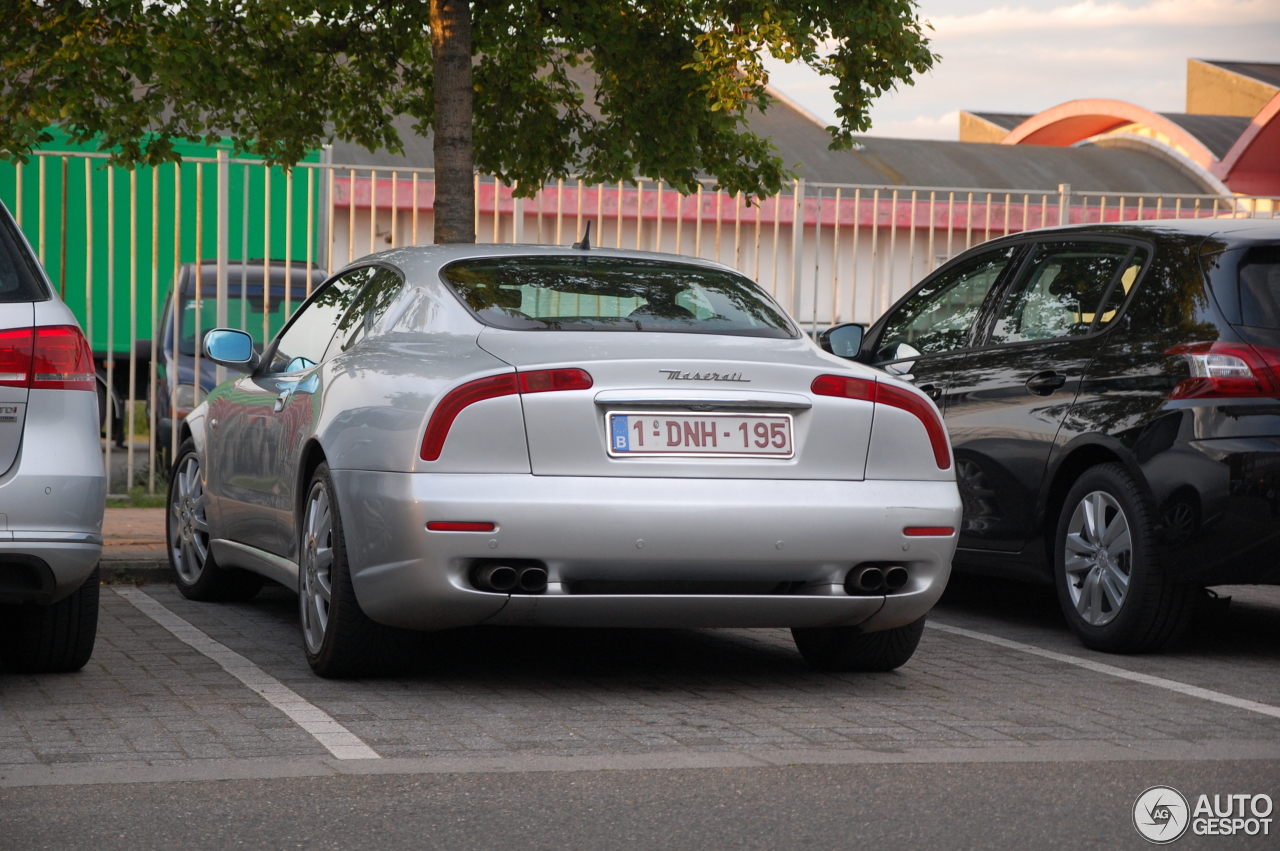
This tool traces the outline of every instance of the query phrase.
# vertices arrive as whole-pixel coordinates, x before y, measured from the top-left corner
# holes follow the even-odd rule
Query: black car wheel
[[[359,606],[351,580],[342,525],[332,480],[326,463],[321,463],[312,475],[305,504],[299,544],[299,615],[307,660],[315,673],[326,678],[349,677],[383,672],[393,665],[397,655],[396,631],[372,621]]]
[[[801,655],[814,669],[841,672],[884,672],[893,670],[905,664],[913,655],[923,634],[925,620],[923,616],[917,620],[901,627],[864,634],[856,627],[829,627],[792,629],[793,638]]]
[[[1155,542],[1155,514],[1131,472],[1121,464],[1105,464],[1091,468],[1078,479],[1066,497],[1057,525],[1055,553],[1055,581],[1060,604],[1071,629],[1087,647],[1105,652],[1133,653],[1153,651],[1177,636],[1185,626],[1196,596],[1195,588],[1172,581],[1161,565]]]
[[[200,601],[241,601],[250,599],[262,588],[264,581],[261,576],[238,568],[223,568],[217,564],[210,546],[210,530],[205,512],[207,503],[204,488],[203,470],[193,440],[189,438],[179,446],[178,459],[170,471],[166,524],[169,558],[176,586],[185,598]]]
[[[0,661],[9,671],[29,673],[75,672],[84,667],[91,655],[95,644],[100,590],[100,572],[96,566],[80,587],[67,597],[53,604],[43,606],[27,604],[0,607]]]

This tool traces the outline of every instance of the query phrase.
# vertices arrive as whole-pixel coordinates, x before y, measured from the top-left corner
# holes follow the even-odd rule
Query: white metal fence
[[[46,151],[25,166],[0,165],[0,195],[31,240],[53,281],[84,326],[108,381],[124,402],[125,465],[108,489],[118,492],[140,482],[139,435],[146,434],[146,489],[157,488],[154,405],[144,425],[134,414],[156,379],[156,364],[147,347],[177,267],[200,258],[217,269],[218,292],[216,316],[196,316],[196,338],[204,328],[244,322],[227,312],[227,292],[235,271],[251,260],[276,259],[297,267],[336,269],[378,250],[433,243],[434,199],[433,171],[303,162],[289,171],[227,156],[187,158],[183,164],[127,170],[108,165],[103,155]],[[476,175],[475,226],[479,243],[569,244],[592,222],[592,244],[700,257],[724,263],[755,279],[812,331],[840,321],[871,322],[928,273],[958,253],[997,236],[1065,224],[1215,217],[1276,217],[1279,198],[1082,191],[1070,187],[1007,189],[809,183],[799,179],[776,196],[750,199],[720,191],[708,180],[689,196],[654,181],[589,185],[574,179],[545,185],[531,198],[515,198],[516,188]],[[286,311],[310,294],[307,290],[285,293]],[[114,426],[108,418],[106,450],[110,470]]]

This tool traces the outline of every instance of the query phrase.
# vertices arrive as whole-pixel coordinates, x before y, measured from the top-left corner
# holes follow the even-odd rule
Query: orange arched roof
[[[1280,92],[1259,112],[1219,163],[1212,169],[1213,173],[1235,192],[1246,194],[1280,195]]]
[[[1031,117],[1010,131],[1000,144],[1014,145],[1021,144],[1066,147],[1096,135],[1127,124],[1141,124],[1169,139],[1191,159],[1207,171],[1217,164],[1217,160],[1203,143],[1178,125],[1154,112],[1127,102],[1107,99],[1081,99],[1058,105]]]

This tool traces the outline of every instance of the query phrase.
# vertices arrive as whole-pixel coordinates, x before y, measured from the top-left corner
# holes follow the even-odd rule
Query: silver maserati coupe
[[[206,356],[241,375],[218,386],[183,422],[169,490],[168,548],[178,588],[192,600],[246,599],[268,578],[297,589],[306,656],[320,676],[350,676],[378,669],[407,629],[433,631],[478,624],[604,627],[787,627],[809,664],[828,670],[890,670],[909,660],[949,575],[961,510],[948,436],[930,399],[908,383],[822,350],[753,281],[719,264],[666,255],[585,248],[458,245],[393,250],[365,258],[320,285],[261,353],[244,332],[216,328],[203,339]]]

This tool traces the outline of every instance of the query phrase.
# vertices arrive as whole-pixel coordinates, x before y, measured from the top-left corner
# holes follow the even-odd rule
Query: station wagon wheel
[[[308,497],[303,526],[302,549],[300,553],[300,599],[302,631],[310,654],[319,654],[329,622],[329,613],[332,599],[333,527],[328,495],[323,483],[316,480]]]
[[[220,567],[216,562],[211,546],[213,531],[206,512],[208,504],[201,461],[192,439],[188,438],[179,447],[177,459],[170,472],[166,521],[169,559],[176,587],[188,599],[203,601],[234,601],[251,599],[261,588],[264,581],[262,577],[241,569]]]
[[[334,484],[326,462],[317,466],[310,479],[299,528],[299,614],[306,658],[313,671],[322,677],[347,677],[383,673],[394,669],[399,665],[402,631],[376,623],[363,612],[356,597],[348,561],[343,522]]]
[[[1156,548],[1156,513],[1134,476],[1124,465],[1112,462],[1088,469],[1069,490],[1059,515],[1055,551],[1055,579],[1060,605],[1070,627],[1087,647],[1108,652],[1129,653],[1155,650],[1177,636],[1187,625],[1197,590],[1168,574]]]

